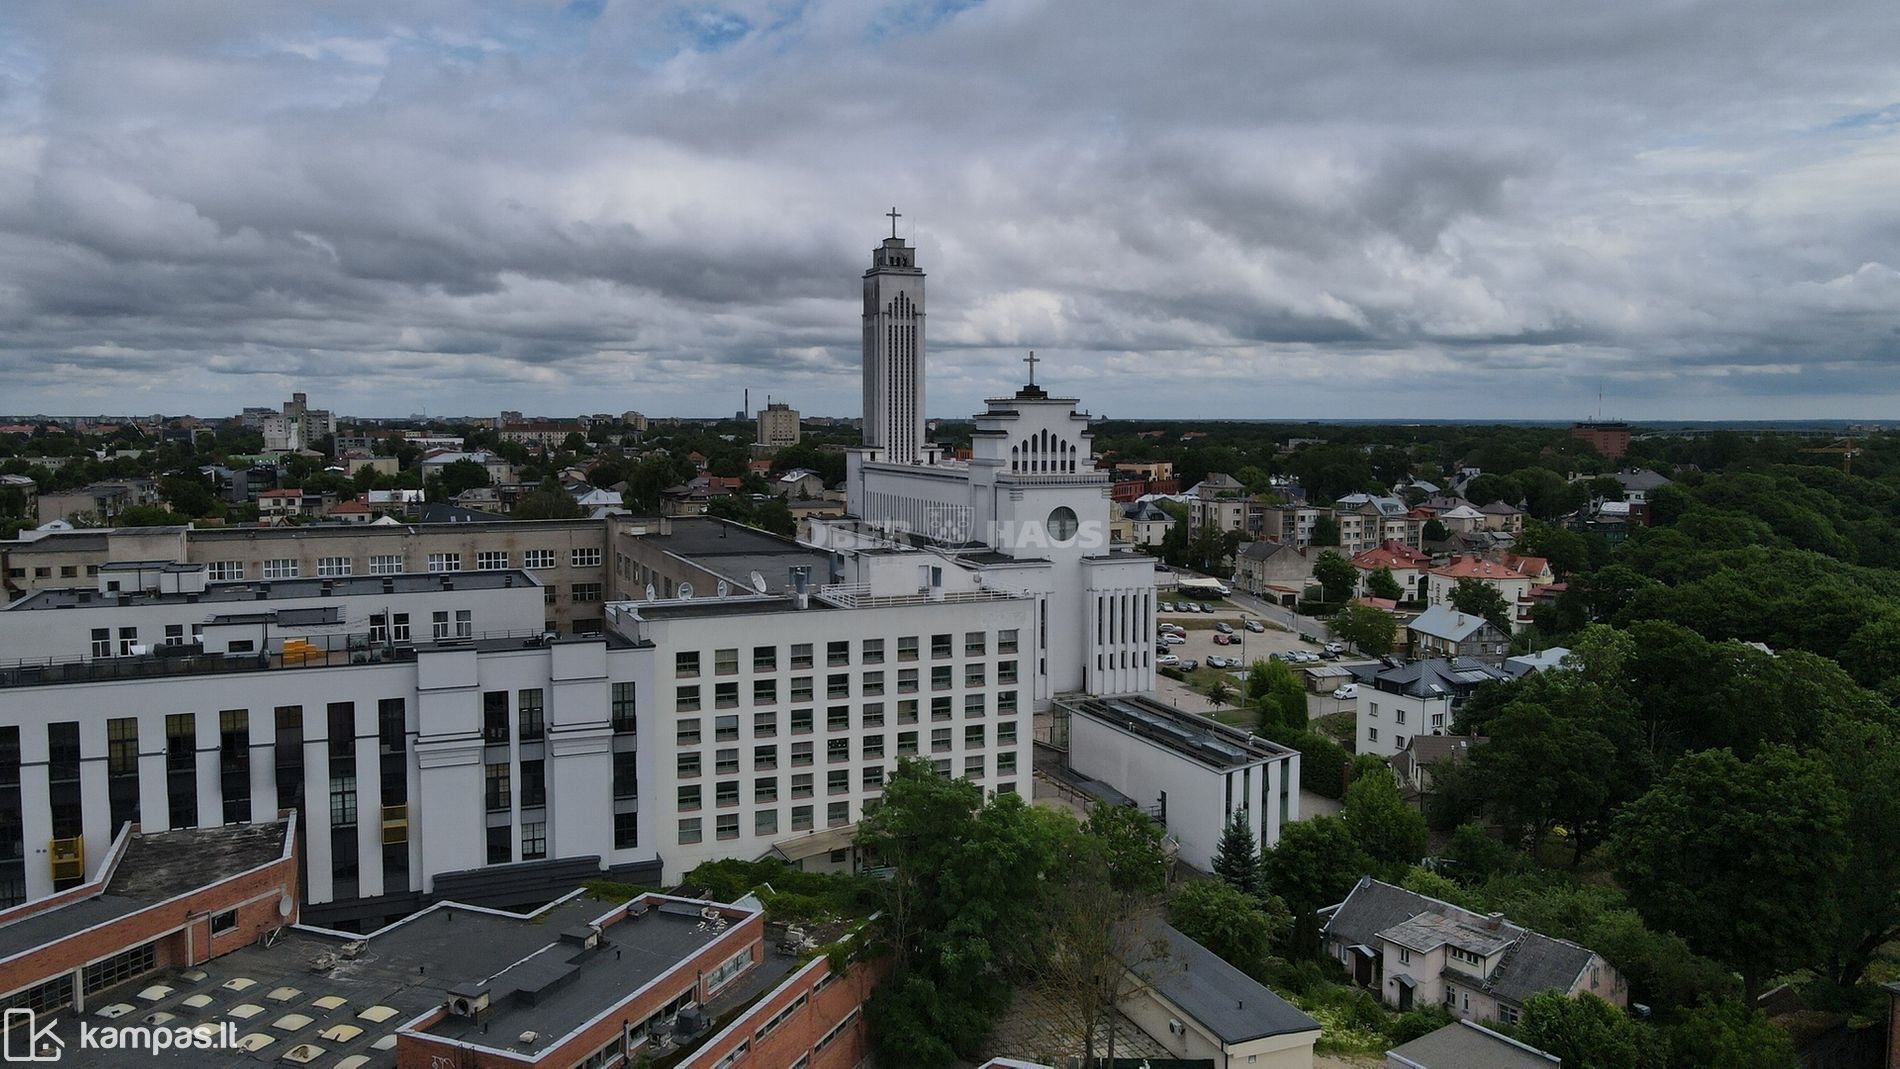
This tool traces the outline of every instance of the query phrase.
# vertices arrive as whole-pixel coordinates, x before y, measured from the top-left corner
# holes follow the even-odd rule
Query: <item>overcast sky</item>
[[[1562,418],[1592,413],[1635,418],[1899,417],[1900,402],[1900,17],[1891,0],[1283,1],[1230,3],[788,0],[706,6],[622,2],[13,0],[0,6],[0,412],[231,412],[307,390],[313,403],[356,414],[622,411],[713,415],[770,393],[811,414],[857,414],[860,276],[895,204],[929,274],[930,411],[957,416],[1022,379],[1025,349],[1047,358],[1037,377],[1111,416]]]

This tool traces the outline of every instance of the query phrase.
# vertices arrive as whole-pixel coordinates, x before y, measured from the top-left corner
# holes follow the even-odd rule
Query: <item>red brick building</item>
[[[1572,437],[1584,441],[1604,457],[1612,459],[1620,458],[1626,454],[1631,440],[1631,430],[1628,424],[1619,422],[1580,422],[1572,425],[1570,432]]]

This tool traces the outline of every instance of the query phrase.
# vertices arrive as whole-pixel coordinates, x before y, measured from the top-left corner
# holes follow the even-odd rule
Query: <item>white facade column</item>
[[[357,845],[358,895],[365,898],[381,895],[383,890],[381,759],[378,733],[378,708],[375,702],[358,702],[354,710],[354,749],[357,795]]]
[[[613,828],[611,698],[605,643],[572,643],[553,646],[550,651],[550,684],[544,708],[544,773],[546,781],[547,858],[597,855],[605,859],[614,852]]]
[[[1272,761],[1262,767],[1264,783],[1261,829],[1264,835],[1263,842],[1268,848],[1278,843],[1282,829],[1282,824],[1279,799],[1283,784],[1284,762]]]
[[[21,734],[22,758],[20,778],[26,895],[29,900],[51,894],[53,890],[51,871],[50,843],[52,835],[46,732],[22,730]]]
[[[247,715],[250,744],[248,758],[250,769],[251,803],[251,821],[258,823],[268,823],[278,818],[275,743],[276,729],[274,708],[250,709]]]
[[[198,827],[216,827],[223,824],[219,712],[215,711],[193,713],[194,741],[194,763]]]
[[[80,786],[82,809],[82,833],[85,840],[88,878],[93,876],[117,830],[112,824],[107,772],[105,720],[96,717],[80,720],[81,743]]]
[[[306,901],[315,904],[326,903],[334,900],[330,811],[329,806],[329,774],[327,722],[322,706],[316,706],[316,716],[307,711],[304,717],[304,803],[302,817],[306,863]],[[313,727],[320,737],[312,737]]]
[[[435,874],[479,867],[485,864],[486,824],[481,698],[476,651],[470,649],[423,651],[418,658],[416,777],[410,799],[413,880],[422,891],[431,890]]]

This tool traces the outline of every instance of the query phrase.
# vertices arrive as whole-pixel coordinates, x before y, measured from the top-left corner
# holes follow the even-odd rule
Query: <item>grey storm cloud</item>
[[[231,411],[299,388],[343,412],[730,411],[744,385],[831,414],[855,408],[857,279],[895,201],[931,275],[932,407],[964,412],[1018,376],[1020,350],[1033,347],[1097,409],[1121,415],[1505,417],[1577,415],[1604,389],[1627,416],[1882,416],[1900,396],[1900,25],[1886,0],[1680,2],[1219,4],[782,0],[714,4],[345,0],[323,5],[23,1],[0,8],[0,411]]]

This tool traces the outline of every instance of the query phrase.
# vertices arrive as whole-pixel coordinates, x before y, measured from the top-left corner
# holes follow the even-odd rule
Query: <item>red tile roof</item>
[[[1502,559],[1495,561],[1471,555],[1455,557],[1446,564],[1430,569],[1432,574],[1449,578],[1520,579],[1534,579],[1544,574],[1548,567],[1546,559],[1505,554]]]
[[[1429,555],[1414,549],[1397,540],[1387,540],[1377,548],[1365,551],[1353,557],[1352,562],[1355,567],[1370,571],[1383,567],[1394,569],[1416,569],[1428,566],[1431,559]]]

